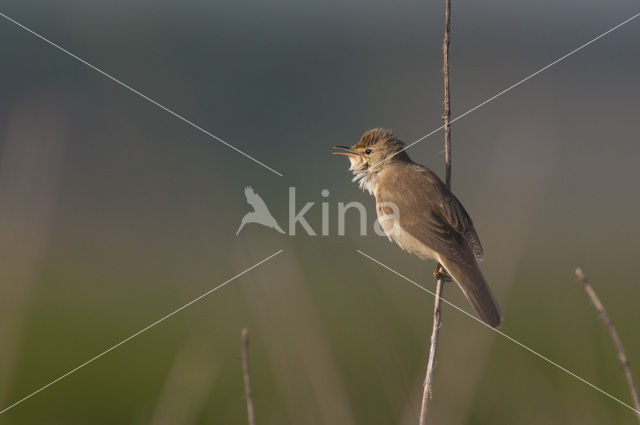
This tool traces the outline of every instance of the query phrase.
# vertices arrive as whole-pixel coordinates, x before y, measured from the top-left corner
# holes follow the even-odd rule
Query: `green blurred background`
[[[351,216],[345,237],[336,236],[337,202],[364,201],[373,222],[373,199],[351,183],[345,160],[330,156],[331,145],[354,143],[367,128],[384,126],[409,143],[441,125],[441,48],[443,2],[289,1],[44,1],[6,0],[0,10],[284,174],[281,178],[201,133],[4,19],[0,18],[0,394],[0,410],[281,248],[284,253],[0,416],[0,424],[246,424],[240,357],[240,329],[250,328],[253,384],[258,424],[415,424],[417,419],[431,326],[432,297],[355,252],[358,248],[431,289],[433,264],[413,258],[379,236],[360,237],[355,216]],[[453,188],[474,219],[487,253],[482,267],[505,311],[504,332],[628,403],[629,393],[607,334],[572,272],[577,265],[585,270],[617,326],[638,380],[640,376],[639,308],[640,245],[639,130],[640,21],[634,21],[453,125]],[[432,418],[436,424],[633,424],[634,413],[453,309],[445,306]],[[638,12],[635,0],[521,2],[453,0],[451,79],[454,117]],[[332,236],[286,236],[253,224],[234,235],[247,206],[242,190],[251,184],[286,229],[288,186],[296,186],[298,204],[316,202],[308,217],[316,232],[320,230],[320,201],[330,202]],[[444,165],[440,132],[409,150],[411,157],[441,173]],[[459,290],[449,285],[444,297],[470,311]]]

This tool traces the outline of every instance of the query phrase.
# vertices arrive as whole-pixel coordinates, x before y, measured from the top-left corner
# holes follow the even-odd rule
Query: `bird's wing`
[[[455,195],[449,193],[442,205],[441,209],[441,213],[451,228],[461,235],[468,244],[477,260],[483,259],[484,251],[479,238],[472,221],[469,215]]]
[[[432,171],[417,165],[413,165],[402,172],[393,174],[382,179],[379,185],[378,192],[379,201],[393,203],[398,207],[401,227],[434,251],[447,258],[470,266],[474,264],[474,256],[479,259],[482,255],[482,247],[472,222],[468,214],[454,195],[449,191],[441,180]]]
[[[245,194],[248,204],[252,206],[255,211],[264,210],[268,210],[264,202],[260,196],[249,186],[245,188]]]

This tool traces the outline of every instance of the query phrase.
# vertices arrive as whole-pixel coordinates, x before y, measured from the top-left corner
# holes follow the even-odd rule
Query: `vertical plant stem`
[[[450,18],[451,0],[445,0],[446,4],[445,11],[445,28],[443,46],[443,70],[444,92],[444,111],[443,115],[444,127],[445,153],[445,181],[448,188],[451,189],[451,143],[450,120],[450,102],[449,79],[449,62],[450,26]]]
[[[430,348],[426,374],[423,391],[423,395],[419,420],[419,425],[426,425],[428,416],[429,404],[431,399],[435,366],[436,353],[439,335],[439,330],[441,323],[441,297],[443,285],[443,281],[438,279],[436,286],[436,296],[434,306],[434,316],[432,334],[430,342]]]
[[[606,326],[608,330],[618,355],[618,359],[620,363],[629,387],[633,403],[639,421],[640,423],[640,401],[628,360],[625,353],[621,340],[614,325],[597,295],[590,284],[588,279],[580,268],[576,268],[575,272],[578,279],[583,285],[586,292],[594,306]]]
[[[244,379],[245,394],[247,405],[248,417],[248,421],[249,425],[255,425],[255,419],[253,401],[253,396],[251,386],[249,363],[249,346],[248,329],[244,328],[242,331],[242,363]]]
[[[441,298],[444,284],[444,280],[438,279],[436,283],[436,294],[434,304],[434,313],[432,333],[430,341],[430,348],[420,413],[419,420],[419,425],[426,425],[428,416],[430,401],[432,397],[434,375],[438,342],[441,323]],[[443,47],[442,46],[443,54],[444,112],[442,117],[444,122],[445,166],[445,181],[448,188],[451,189],[451,145],[450,118],[449,64],[448,59],[450,39],[450,22],[451,0],[445,0],[445,25]]]

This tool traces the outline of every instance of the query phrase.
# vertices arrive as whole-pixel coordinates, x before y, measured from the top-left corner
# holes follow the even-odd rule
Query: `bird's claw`
[[[442,266],[442,265],[438,264],[435,269],[433,273],[434,279],[437,280],[441,280],[449,282],[453,279],[448,275],[446,271]]]

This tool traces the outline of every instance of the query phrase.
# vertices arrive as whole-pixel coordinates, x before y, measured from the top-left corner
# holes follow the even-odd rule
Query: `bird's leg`
[[[450,282],[451,278],[446,271],[443,266],[439,263],[438,263],[433,273],[434,279],[437,280],[441,280]]]

